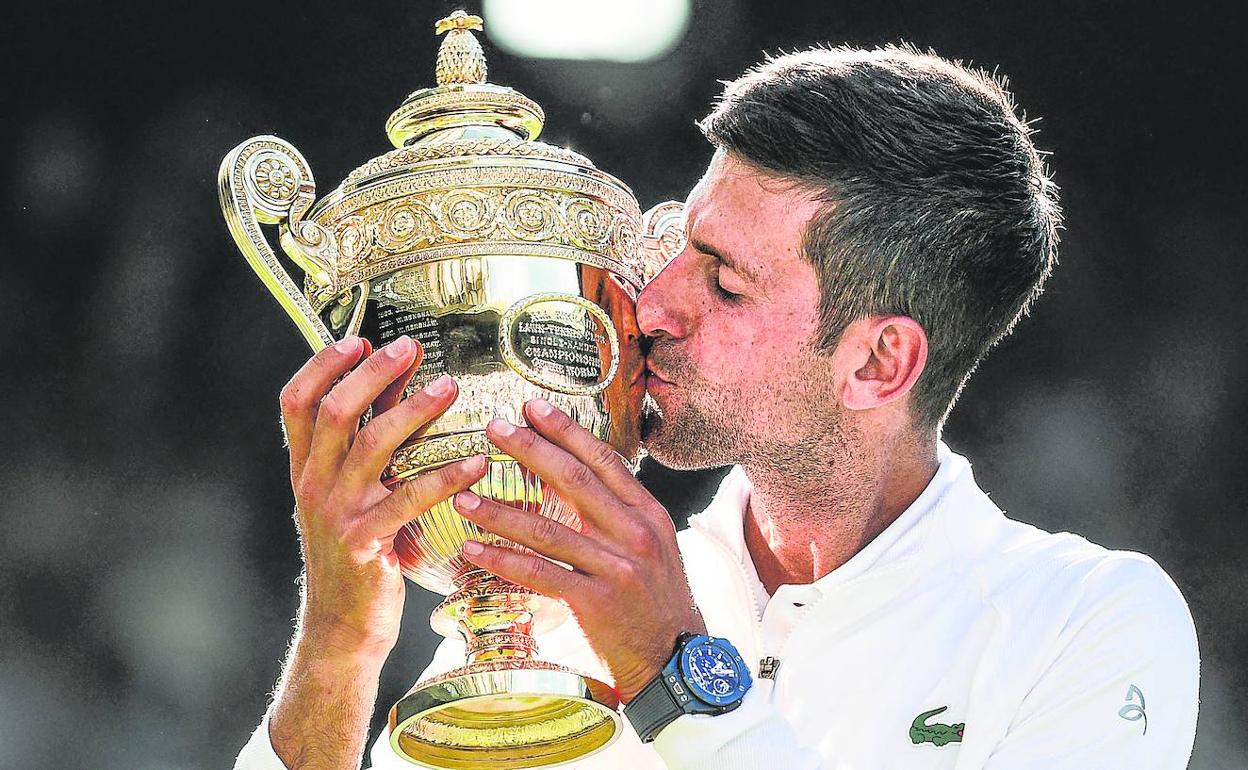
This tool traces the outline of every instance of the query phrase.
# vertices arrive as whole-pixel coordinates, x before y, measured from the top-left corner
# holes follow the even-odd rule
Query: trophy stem
[[[448,634],[458,630],[467,644],[466,665],[419,683],[390,711],[391,745],[398,754],[416,765],[453,770],[488,767],[497,770],[546,767],[586,756],[608,745],[620,731],[620,720],[612,705],[596,700],[591,684],[600,692],[610,692],[608,687],[570,668],[536,659],[537,646],[533,634],[535,616],[545,624],[558,618],[564,605],[474,567],[455,577],[455,590],[433,611],[434,627]]]
[[[457,619],[457,627],[467,646],[467,664],[505,659],[525,659],[536,657],[537,645],[533,635],[534,612],[539,598],[535,592],[519,587],[483,570],[471,570],[456,581],[458,588],[434,611],[452,614]]]

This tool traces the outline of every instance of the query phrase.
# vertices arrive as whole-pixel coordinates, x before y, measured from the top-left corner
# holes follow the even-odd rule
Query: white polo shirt
[[[707,770],[921,768],[1008,770],[1063,770],[1185,768],[1191,753],[1197,714],[1199,662],[1194,626],[1184,600],[1169,577],[1147,556],[1103,549],[1075,535],[1047,533],[1007,518],[975,484],[968,462],[940,443],[938,472],[923,493],[894,523],[845,564],[810,585],[784,585],[768,597],[744,547],[743,518],[752,486],[739,467],[726,476],[713,502],[678,537],[690,584],[711,635],[729,638],[750,664],[756,682],[736,711],[720,716],[682,716],[666,728],[653,744],[642,745],[629,725],[612,745],[591,757],[563,767],[591,770],[703,769]],[[570,623],[538,639],[542,656],[611,681],[575,624]],[[238,758],[235,770],[286,770],[270,746],[266,718]],[[463,665],[463,642],[449,639],[440,646],[422,678]],[[394,755],[384,733],[369,752],[373,770],[414,767]],[[779,658],[773,680],[758,677],[760,659]]]

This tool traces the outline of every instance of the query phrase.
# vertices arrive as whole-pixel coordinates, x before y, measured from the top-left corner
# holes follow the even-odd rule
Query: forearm
[[[294,643],[270,714],[269,735],[274,751],[289,770],[339,770],[358,768],[365,749],[368,726],[377,695],[380,671],[386,656],[356,651],[336,652],[327,645],[304,638],[301,633]]]

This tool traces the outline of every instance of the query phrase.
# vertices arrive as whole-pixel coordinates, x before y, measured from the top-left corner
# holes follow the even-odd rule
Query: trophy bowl
[[[444,34],[436,65],[437,86],[416,91],[390,116],[385,129],[395,149],[359,167],[319,202],[307,161],[291,144],[270,135],[245,140],[225,157],[219,174],[222,209],[238,247],[315,351],[348,335],[363,335],[377,347],[405,334],[420,342],[425,352],[407,395],[445,373],[455,377],[460,393],[453,406],[396,450],[381,480],[389,486],[477,453],[488,457],[487,473],[472,489],[478,495],[580,528],[579,518],[542,479],[491,444],[483,429],[496,415],[521,425],[525,400],[543,397],[630,461],[637,457],[645,372],[634,302],[644,282],[678,249],[679,204],[663,204],[644,220],[630,188],[573,151],[535,141],[545,120],[541,107],[514,90],[486,83],[485,57],[473,34],[482,21],[459,10],[436,25]],[[431,624],[443,636],[463,636],[468,654],[464,666],[417,684],[390,712],[391,745],[398,754],[417,765],[442,768],[528,768],[567,762],[606,747],[621,728],[614,706],[593,697],[611,690],[573,669],[538,658],[534,634],[567,618],[567,606],[475,568],[459,552],[468,538],[517,548],[460,517],[448,499],[421,513],[396,534],[395,549],[407,579],[448,597],[433,612]],[[260,224],[278,225],[281,249],[303,274],[302,287],[291,277],[260,230]]]

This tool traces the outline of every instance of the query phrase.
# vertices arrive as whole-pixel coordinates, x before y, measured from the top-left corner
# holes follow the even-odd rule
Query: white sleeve
[[[1194,740],[1198,705],[1199,657],[1195,628],[1187,606],[1176,586],[1155,562],[1139,554],[1119,553],[1102,563],[1085,578],[1085,593],[1060,635],[1052,662],[1023,700],[1006,733],[985,764],[984,770],[1070,770],[1090,768],[1131,768],[1135,770],[1170,770],[1187,767]]]
[[[234,770],[288,770],[273,749],[269,733],[269,715],[267,711],[261,722],[241,751],[236,759]]]

